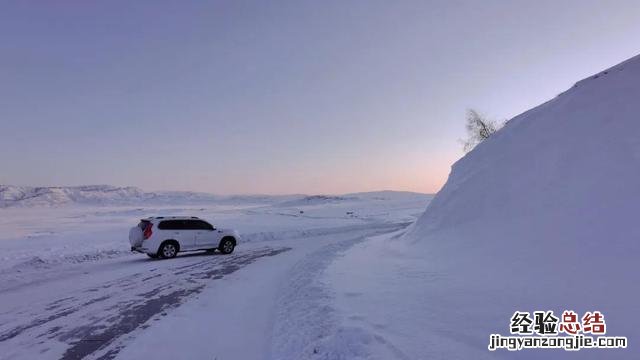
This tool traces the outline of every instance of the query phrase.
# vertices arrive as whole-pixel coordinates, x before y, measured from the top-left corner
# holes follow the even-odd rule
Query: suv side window
[[[213,226],[205,221],[201,220],[196,221],[199,223],[200,229],[205,230],[214,230]]]
[[[163,230],[183,230],[186,228],[183,223],[183,220],[164,220],[166,221],[161,221],[158,226],[158,229]]]
[[[204,221],[200,220],[185,220],[185,229],[190,230],[212,230],[213,228],[212,226]]]
[[[184,220],[184,230],[199,230],[199,226],[198,225],[195,221],[191,220]]]

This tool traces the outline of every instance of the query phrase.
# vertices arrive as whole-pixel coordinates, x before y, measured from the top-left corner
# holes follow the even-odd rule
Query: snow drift
[[[640,330],[635,326],[640,314],[638,278],[640,247],[640,117],[640,55],[584,80],[555,98],[510,120],[505,127],[454,164],[447,182],[406,237],[412,254],[425,260],[426,272],[440,275],[425,282],[425,310],[430,315],[430,336],[459,344],[443,349],[443,353],[470,358],[492,356],[610,358],[627,358],[637,345],[632,342],[640,337]],[[629,337],[631,350],[583,350],[576,353],[544,350],[526,350],[515,354],[503,350],[488,354],[487,347],[490,333],[509,335],[509,320],[514,311],[554,310],[557,315],[566,309],[582,313],[597,310],[604,312],[608,328],[607,335]]]

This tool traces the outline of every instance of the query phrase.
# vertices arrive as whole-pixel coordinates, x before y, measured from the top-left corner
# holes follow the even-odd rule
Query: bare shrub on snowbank
[[[466,140],[462,140],[464,153],[471,151],[475,146],[488,138],[500,128],[503,125],[488,119],[473,109],[468,109],[466,119],[466,128],[468,136]]]

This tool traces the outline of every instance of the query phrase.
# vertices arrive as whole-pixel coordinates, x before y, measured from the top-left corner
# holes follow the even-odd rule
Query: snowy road
[[[356,244],[366,244],[371,237],[402,231],[422,213],[431,196],[408,193],[378,192],[339,197],[300,197],[286,203],[276,198],[265,198],[259,203],[211,204],[142,206],[134,205],[112,206],[20,207],[0,209],[0,359],[143,359],[153,354],[154,360],[172,359],[261,360],[317,358],[318,354],[309,346],[338,328],[340,319],[335,310],[333,285],[324,282],[326,269]],[[155,260],[128,251],[127,231],[138,219],[158,214],[197,215],[217,225],[237,229],[243,236],[233,255],[201,253],[183,254],[172,260]]]
[[[108,348],[98,359],[112,359],[121,347],[118,340],[123,336],[140,327],[149,320],[179,305],[189,297],[201,291],[209,281],[220,279],[264,257],[277,255],[291,249],[283,247],[276,248],[264,247],[230,256],[203,253],[183,256],[173,261],[150,261],[143,257],[109,264],[81,275],[96,280],[89,286],[81,279],[68,278],[57,282],[61,284],[42,284],[33,288],[1,294],[5,305],[0,316],[1,327],[0,340],[3,348],[8,347],[14,348],[16,357],[24,348],[44,350],[51,339],[67,344],[67,348],[61,356],[62,359],[78,359]],[[15,306],[5,306],[12,298]],[[12,356],[3,350],[3,356]]]
[[[167,350],[160,358],[170,358],[183,352],[184,345],[193,342],[215,342],[208,334],[237,330],[237,346],[213,346],[195,354],[196,359],[214,354],[220,358],[264,358],[269,351],[270,336],[267,330],[273,324],[278,294],[297,291],[286,283],[292,269],[299,273],[303,269],[307,274],[321,270],[320,262],[327,262],[337,249],[347,248],[371,235],[395,231],[408,225],[391,223],[341,229],[330,229],[326,233],[318,232],[301,239],[276,240],[242,246],[231,256],[202,253],[187,254],[171,260],[159,261],[140,256],[131,256],[75,266],[72,270],[66,269],[52,280],[34,282],[0,291],[3,306],[0,312],[0,358],[17,359],[38,357],[69,359],[92,359],[133,358],[142,356],[135,351],[148,351],[147,345],[132,346],[132,351],[121,353],[131,343],[145,343],[146,332],[152,334],[153,342],[173,336],[163,333],[162,327],[173,329],[203,327],[202,338],[192,336]],[[198,296],[203,290],[233,274],[249,270],[244,268],[254,268],[242,277],[233,279],[225,284],[224,294],[229,294],[230,299],[211,300],[211,295],[204,298],[211,302],[207,307],[214,308],[219,304],[239,304],[248,293],[247,288],[255,288],[253,297],[261,298],[258,303],[244,303],[256,315],[252,321],[245,321],[239,328],[233,310],[193,314],[187,323],[181,325],[173,321],[160,321],[177,308]],[[250,275],[254,273],[270,273],[269,281],[260,280],[260,287]],[[266,330],[250,339],[246,339],[247,330],[256,326]],[[264,260],[281,256],[277,263]],[[197,318],[206,320],[199,325]],[[253,345],[247,349],[247,340]]]

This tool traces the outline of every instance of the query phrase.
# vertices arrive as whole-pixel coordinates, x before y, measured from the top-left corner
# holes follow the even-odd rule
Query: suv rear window
[[[147,226],[151,224],[151,222],[147,220],[141,220],[138,226],[140,229],[145,230]]]

